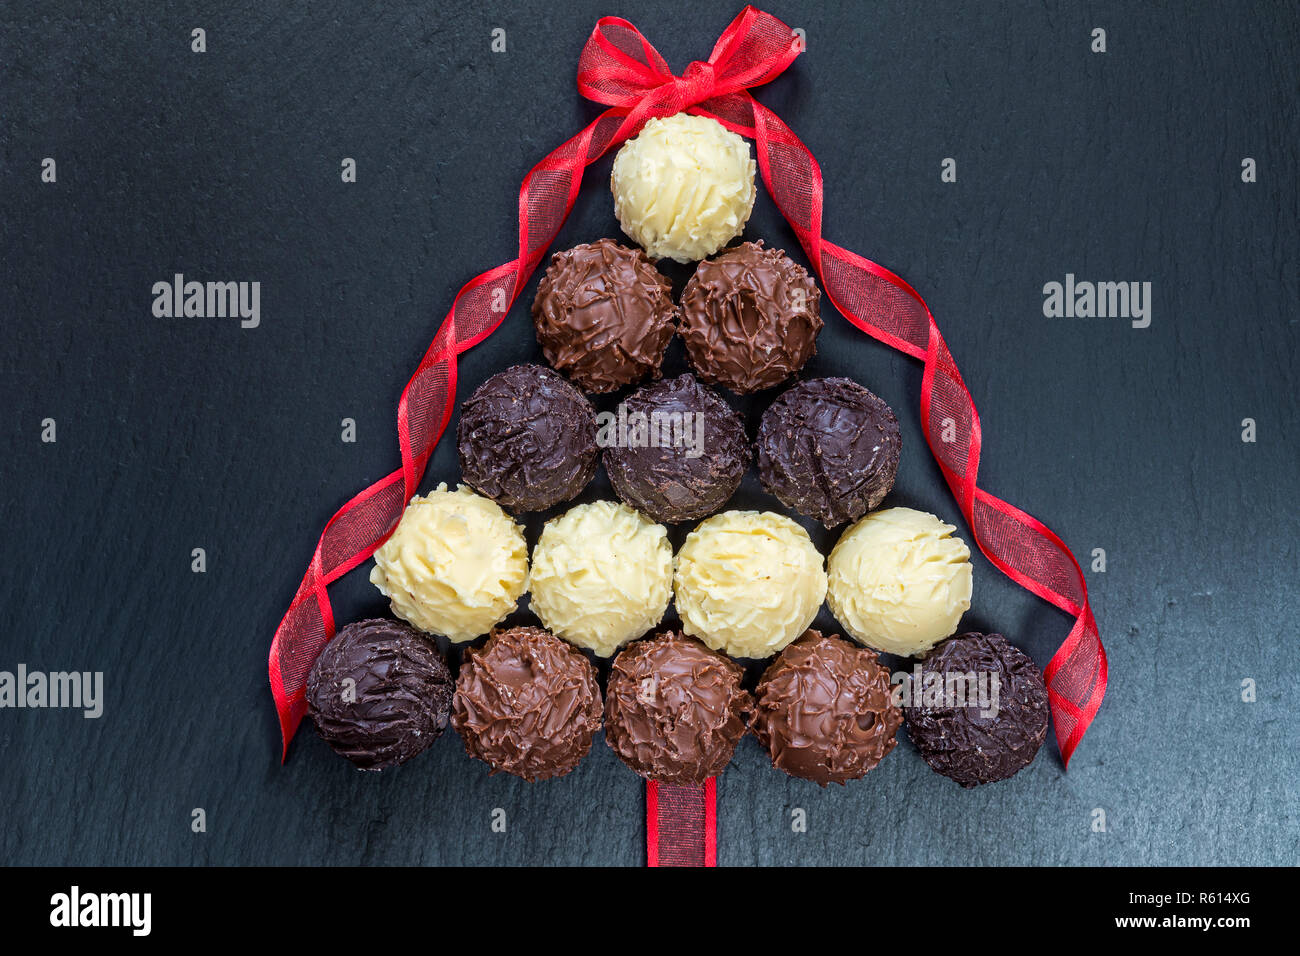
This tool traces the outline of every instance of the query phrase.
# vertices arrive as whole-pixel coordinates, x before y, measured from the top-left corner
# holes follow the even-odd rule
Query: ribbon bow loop
[[[578,89],[582,95],[596,102],[615,107],[631,107],[641,101],[649,92],[672,82],[674,78],[662,56],[630,22],[617,17],[603,17],[597,23],[580,56],[577,80]]]
[[[764,84],[782,73],[802,50],[794,31],[775,17],[749,6],[722,33],[707,61],[692,62],[680,78],[672,73],[663,57],[629,21],[611,16],[599,20],[581,53],[576,85],[583,96],[611,107],[621,108],[637,115],[670,115],[705,101]]]
[[[749,6],[723,31],[707,62],[713,67],[715,78],[714,97],[766,84],[784,72],[803,50],[803,44],[793,30],[778,18]]]

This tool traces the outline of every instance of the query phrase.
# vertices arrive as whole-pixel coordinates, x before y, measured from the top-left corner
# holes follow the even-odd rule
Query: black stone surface
[[[10,863],[643,863],[642,783],[601,743],[570,777],[537,785],[481,773],[450,733],[410,764],[379,775],[356,773],[304,725],[284,767],[266,673],[266,650],[326,520],[347,498],[396,467],[395,402],[462,282],[515,256],[516,186],[532,164],[598,114],[573,88],[578,51],[599,15],[630,17],[678,71],[707,52],[741,4],[666,3],[193,5],[80,3],[6,9],[0,16],[0,439],[0,668],[104,671],[105,713],[0,710],[0,859]],[[770,10],[806,32],[808,53],[757,96],[808,142],[826,175],[825,236],[896,271],[926,296],[978,405],[983,425],[982,485],[1047,522],[1083,561],[1112,669],[1107,703],[1065,774],[1051,739],[1033,765],[1009,781],[965,793],[929,770],[907,741],[863,782],[826,791],[775,772],[750,738],[718,785],[721,863],[1293,864],[1300,854],[1300,767],[1293,732],[1299,675],[1295,610],[1298,424],[1297,10],[1292,5],[844,4],[774,3]],[[918,425],[921,365],[862,336],[827,306],[817,354],[804,374],[855,377],[896,409],[906,449],[891,502],[959,518]],[[1069,621],[976,557],[975,604],[962,629],[1001,632],[1044,665],[1067,633]],[[153,317],[151,286],[179,272],[201,280],[261,281],[261,323]],[[1081,279],[1153,282],[1152,323],[1043,317],[1043,285]],[[508,365],[540,360],[528,313],[536,275],[498,333],[460,358],[460,396]],[[594,167],[556,249],[618,233],[607,189],[609,158]],[[331,589],[339,621],[384,613],[363,566]],[[795,239],[762,189],[746,235],[796,253]],[[443,439],[423,485],[458,479],[454,443]],[[751,472],[736,500],[772,507]],[[769,395],[742,405],[752,432]],[[57,158],[57,184],[40,182],[42,158]],[[190,52],[192,28],[207,30],[207,53]],[[340,181],[342,158],[357,159],[357,182]],[[1242,157],[1257,161],[1258,182],[1241,182]],[[1095,27],[1106,29],[1108,53],[1089,51]],[[957,183],[940,181],[944,158],[957,160]],[[490,53],[492,29],[506,30],[506,52]],[[45,418],[57,420],[57,443],[40,442]],[[793,809],[807,811],[807,833],[791,832]],[[206,810],[206,833],[191,832],[193,809]],[[356,442],[341,442],[342,419],[355,419]],[[675,343],[664,374],[686,368]],[[507,832],[492,831],[493,809],[506,811]],[[610,495],[602,473],[584,498]],[[1242,442],[1244,418],[1256,421],[1257,441]]]

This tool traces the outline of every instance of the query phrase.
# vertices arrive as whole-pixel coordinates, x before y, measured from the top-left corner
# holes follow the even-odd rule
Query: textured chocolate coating
[[[641,250],[624,247],[607,238],[556,253],[538,287],[532,308],[537,337],[548,362],[590,393],[609,392],[658,372],[673,332],[676,310],[671,297],[671,285]]]
[[[759,476],[764,488],[787,506],[830,527],[856,520],[877,507],[893,487],[899,463],[901,436],[896,418],[887,404],[863,386],[847,378],[822,378],[802,382],[780,395],[762,416],[756,443]]]
[[[1048,697],[1043,677],[1033,661],[999,634],[967,633],[950,638],[935,647],[922,663],[922,692],[926,674],[954,675],[996,675],[999,683],[997,716],[982,716],[979,705],[968,697],[968,706],[920,706],[916,676],[910,676],[911,705],[904,708],[910,738],[932,769],[967,788],[1009,778],[1031,763],[1046,738],[1049,714]]]
[[[602,700],[595,669],[577,649],[539,627],[518,627],[493,633],[482,647],[467,649],[456,685],[451,721],[470,755],[488,763],[494,773],[502,771],[533,781],[569,774],[590,750],[593,735],[601,726]]]
[[[768,750],[774,766],[793,776],[811,780],[822,786],[861,778],[896,746],[896,733],[904,718],[892,699],[889,671],[879,663],[874,653],[839,637],[810,630],[787,647],[767,669],[756,688],[757,705],[753,726],[759,739]]]
[[[391,620],[373,619],[347,624],[322,650],[309,673],[306,688],[307,706],[319,733],[330,747],[364,770],[379,770],[402,763],[426,749],[446,729],[452,696],[452,680],[447,665],[433,642],[408,624]]]
[[[595,412],[586,397],[556,372],[539,365],[517,365],[488,378],[462,405],[457,437],[461,472],[466,483],[504,507],[519,511],[541,511],[577,496],[595,475],[598,455]]]
[[[643,777],[667,783],[698,785],[724,770],[746,729],[754,698],[740,686],[744,671],[738,664],[695,639],[672,631],[628,645],[613,661],[606,687],[606,740],[623,762]]]
[[[687,374],[643,387],[628,397],[624,404],[628,417],[641,413],[650,422],[680,421],[687,424],[688,433],[699,438],[699,457],[689,457],[690,445],[658,443],[658,447],[619,447],[613,444],[605,448],[604,461],[614,490],[623,501],[657,521],[671,523],[700,519],[721,509],[737,489],[751,459],[742,419],[721,396],[700,384],[694,376]],[[694,431],[698,420],[701,431]]]
[[[780,250],[767,249],[760,243],[743,243],[701,263],[688,283],[681,298],[680,330],[691,362],[702,380],[744,394],[778,385],[799,370],[815,352],[816,337],[823,324],[819,311],[820,292],[811,276]]]

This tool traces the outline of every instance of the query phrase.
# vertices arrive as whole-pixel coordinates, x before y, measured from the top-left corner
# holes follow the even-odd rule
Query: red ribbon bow
[[[347,502],[326,525],[304,578],[277,631],[270,651],[269,672],[286,748],[305,713],[305,678],[319,651],[335,632],[326,586],[369,558],[390,534],[414,493],[454,408],[457,356],[488,336],[500,325],[572,208],[586,167],[639,130],[648,118],[684,111],[713,118],[729,129],[755,141],[759,169],[768,192],[796,234],[830,301],[855,327],[924,363],[920,415],[926,438],[978,546],[993,564],[1022,586],[1071,615],[1076,623],[1044,671],[1061,756],[1066,765],[1101,704],[1107,681],[1106,660],[1079,565],[1063,542],[1041,522],[976,486],[983,435],[974,403],[925,302],[906,282],[888,270],[821,238],[823,192],[821,170],[809,150],[778,117],[753,99],[747,91],[780,75],[802,50],[793,30],[772,16],[749,6],[723,32],[707,62],[693,62],[680,78],[672,74],[663,58],[628,21],[602,17],[582,51],[577,84],[583,95],[609,107],[594,122],[539,162],[523,180],[519,200],[518,258],[476,277],[462,288],[400,400],[397,420],[403,466]]]
[[[778,19],[749,6],[723,31],[708,60],[691,62],[682,77],[674,76],[657,50],[630,23],[617,17],[601,18],[581,53],[577,78],[578,91],[591,100],[626,111],[619,141],[636,133],[648,117],[676,114],[711,99],[731,95],[768,82],[784,71],[801,51],[796,35]]]

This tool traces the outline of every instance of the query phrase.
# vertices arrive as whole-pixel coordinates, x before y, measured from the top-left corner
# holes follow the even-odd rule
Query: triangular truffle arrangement
[[[956,634],[973,592],[970,552],[950,524],[924,512],[882,505],[894,484],[902,445],[893,410],[865,386],[848,378],[794,379],[816,351],[822,295],[812,275],[782,252],[755,241],[729,246],[744,230],[755,201],[755,164],[746,141],[711,118],[681,113],[649,120],[615,157],[611,182],[617,219],[637,248],[604,238],[554,254],[531,307],[545,365],[516,365],[489,378],[464,401],[457,435],[462,484],[412,499],[392,536],[375,553],[371,578],[399,620],[364,620],[344,626],[315,661],[307,682],[307,706],[322,738],[362,769],[384,769],[418,756],[451,722],[470,756],[529,781],[566,775],[588,754],[597,729],[624,764],[648,780],[696,785],[724,771],[741,737],[753,731],[779,770],[823,785],[860,779],[893,749],[902,722],[930,767],[966,787],[1008,778],[1030,763],[1046,737],[1049,709],[1043,678],[1031,660],[999,635]],[[764,488],[793,513],[843,531],[827,561],[789,514],[726,509],[752,464]],[[547,522],[530,551],[517,515],[551,509],[580,495],[602,460],[618,500],[578,504]],[[722,390],[744,395],[785,386],[762,415],[754,443]],[[656,260],[699,263],[677,302]],[[679,334],[693,373],[661,379],[664,353]],[[455,684],[432,636],[467,644]],[[499,627],[527,592],[539,626]],[[876,652],[920,659],[911,672],[894,682]],[[598,415],[587,395],[633,389],[614,412]],[[825,602],[849,639],[809,629]],[[737,660],[772,659],[752,691]],[[675,556],[666,523],[691,527]],[[603,695],[592,657],[611,659]],[[681,627],[661,627],[673,601]]]

